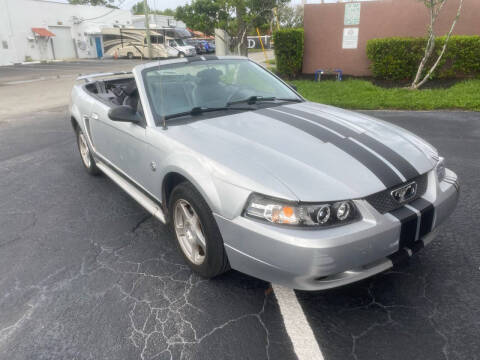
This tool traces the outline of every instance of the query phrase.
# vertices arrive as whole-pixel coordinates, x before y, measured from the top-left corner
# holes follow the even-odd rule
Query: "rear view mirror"
[[[114,121],[135,123],[135,124],[139,123],[141,119],[136,110],[129,106],[123,105],[122,106],[118,106],[113,108],[109,110],[108,115],[110,119]]]

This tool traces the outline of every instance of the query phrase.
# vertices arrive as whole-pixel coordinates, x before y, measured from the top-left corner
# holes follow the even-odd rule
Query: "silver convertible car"
[[[368,116],[306,101],[289,85],[259,65],[245,58],[202,56],[149,63],[134,67],[132,73],[98,74],[79,78],[72,92],[70,112],[83,165],[90,174],[105,174],[155,217],[170,226],[181,254],[192,270],[209,279],[232,269],[288,287],[305,290],[327,289],[358,281],[391,268],[398,262],[410,257],[433,239],[437,228],[454,211],[459,195],[457,176],[444,166],[444,160],[431,145],[408,131]]]

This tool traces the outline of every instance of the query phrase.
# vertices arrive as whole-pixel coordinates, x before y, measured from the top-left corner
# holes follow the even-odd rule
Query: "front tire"
[[[132,58],[133,60],[134,56],[132,52],[128,52],[127,57],[127,58],[131,60]]]
[[[85,136],[79,128],[76,132],[77,134],[77,143],[81,158],[83,164],[87,172],[91,175],[99,175],[100,171],[96,165],[95,161],[92,155]]]
[[[222,274],[229,270],[229,265],[222,238],[218,226],[208,205],[196,189],[189,182],[184,182],[175,187],[170,198],[169,205],[169,213],[171,217],[170,225],[178,247],[185,260],[193,271],[206,278],[212,278]]]
[[[181,51],[178,55],[179,58],[184,58],[185,56],[186,55],[182,52]]]

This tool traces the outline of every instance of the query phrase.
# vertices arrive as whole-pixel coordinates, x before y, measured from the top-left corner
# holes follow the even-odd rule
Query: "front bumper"
[[[215,217],[223,237],[227,254],[232,268],[245,273],[274,283],[301,290],[320,290],[332,288],[358,281],[389,269],[398,261],[410,256],[432,240],[435,236],[435,230],[453,211],[459,198],[459,189],[456,175],[447,169],[445,180],[438,182],[434,170],[429,174],[427,191],[419,203],[426,202],[434,205],[433,219],[429,233],[425,234],[420,231],[422,218],[424,214],[423,208],[418,211],[418,228],[416,241],[408,243],[408,247],[402,242],[404,227],[399,219],[389,213],[383,215],[379,213],[365,200],[357,200],[356,204],[363,217],[361,221],[341,227],[318,230],[309,230],[281,227],[241,217],[230,220],[217,215]]]

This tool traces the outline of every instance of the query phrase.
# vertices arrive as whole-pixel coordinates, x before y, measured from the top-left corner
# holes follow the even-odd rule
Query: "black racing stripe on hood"
[[[287,107],[282,107],[277,109],[279,110],[294,115],[303,117],[309,120],[316,122],[333,130],[343,135],[343,136],[353,138],[377,153],[389,162],[408,180],[419,176],[420,174],[411,163],[389,147],[372,137],[364,133],[360,134],[354,131],[346,126],[315,114]]]
[[[384,184],[386,188],[392,187],[403,182],[401,178],[382,160],[367,150],[350,139],[339,136],[333,132],[322,127],[288,114],[268,109],[262,109],[255,112],[284,123],[294,127],[324,142],[330,143],[334,145],[357,160],[367,168]]]

